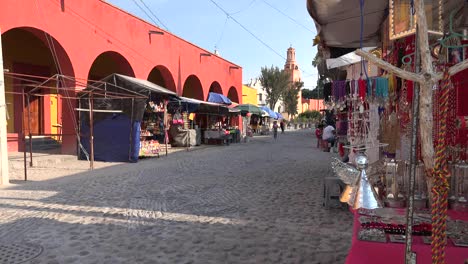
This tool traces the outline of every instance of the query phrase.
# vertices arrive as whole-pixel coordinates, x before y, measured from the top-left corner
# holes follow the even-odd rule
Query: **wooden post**
[[[90,169],[93,170],[94,168],[94,141],[93,122],[93,96],[92,92],[91,92],[88,98],[89,109],[89,113],[90,137],[89,141],[90,147]]]

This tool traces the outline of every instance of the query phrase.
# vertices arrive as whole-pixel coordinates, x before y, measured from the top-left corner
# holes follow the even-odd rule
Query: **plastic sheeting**
[[[113,114],[106,117],[106,118],[95,123],[93,128],[94,142],[94,158],[96,161],[113,162],[135,162],[138,160],[140,137],[140,121],[134,121],[132,126],[130,117],[124,114]],[[82,122],[80,127],[82,136],[80,137],[81,143],[88,154],[90,154],[90,132],[88,123]],[[87,112],[82,112],[82,115],[89,113]],[[82,154],[81,158],[85,158]]]
[[[223,95],[218,93],[210,92],[208,98],[208,102],[218,103],[220,104],[231,105],[232,103],[232,101],[230,99]]]
[[[360,13],[360,1],[340,0],[307,0],[307,10],[314,21],[321,40],[329,47],[356,48],[360,47],[361,20]],[[364,16],[363,39],[363,47],[379,46],[381,41],[381,33],[380,28],[387,15],[389,4],[389,0],[373,0],[364,2],[363,12]],[[466,0],[442,0],[444,6],[442,16],[444,19],[444,29],[448,32],[449,19],[450,13],[455,12],[454,19],[454,28],[459,31],[462,28],[466,27],[468,23],[468,5]]]
[[[221,104],[203,101],[191,98],[181,97],[179,99],[175,99],[169,102],[168,106],[169,112],[173,112],[179,108],[181,112],[182,111],[186,111],[190,113],[210,114],[215,115],[229,115],[229,110],[227,106]]]
[[[267,106],[261,106],[260,108],[267,113],[268,113],[268,116],[272,118],[276,119],[278,118],[276,113]]]

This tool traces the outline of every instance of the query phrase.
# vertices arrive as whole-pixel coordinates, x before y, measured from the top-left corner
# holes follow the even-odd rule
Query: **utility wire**
[[[167,31],[171,31],[169,29],[156,15],[146,4],[143,0],[139,0],[146,8],[160,23]]]
[[[219,38],[215,45],[215,47],[219,47],[218,46],[222,39],[223,38],[227,23],[229,19],[229,16],[226,16],[226,17],[221,33]]]
[[[138,4],[139,3],[135,1],[137,0],[132,0],[139,9],[152,21],[155,25],[159,27],[158,23],[154,20],[152,16],[149,14],[148,13],[145,9]]]
[[[252,0],[246,8],[238,11],[236,12],[231,13],[230,15],[234,15],[244,11],[248,10],[256,0]]]
[[[310,29],[297,21],[297,20],[291,17],[285,13],[269,3],[267,1],[263,0],[261,1],[264,3],[281,14],[289,19],[306,30],[310,32],[315,34],[315,32]]]
[[[275,50],[269,45],[261,39],[251,31],[233,17],[232,17],[230,13],[229,13],[217,3],[213,0],[209,0],[217,7],[226,15],[227,19],[231,19],[237,24],[241,27],[258,41],[271,51],[277,55],[281,58],[285,60],[287,59],[280,53]],[[310,74],[307,72],[301,69],[302,72],[309,75],[304,77],[304,78],[312,76],[317,74],[314,73]]]
[[[210,0],[213,4],[221,10],[227,17],[231,19],[237,24],[241,27],[252,36],[266,47],[271,51],[280,57],[286,60],[286,58],[279,53],[253,33],[242,24],[239,22],[233,17],[224,9],[218,4],[213,0]]]

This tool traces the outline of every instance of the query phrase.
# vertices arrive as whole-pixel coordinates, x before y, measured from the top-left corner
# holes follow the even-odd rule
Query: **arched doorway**
[[[210,89],[209,92],[215,92],[213,93],[223,94],[221,86],[217,81],[215,81],[210,85]]]
[[[72,92],[54,89],[36,89],[29,99],[29,123],[28,121],[27,100],[23,100],[22,91],[26,93],[32,90],[31,82],[43,82],[48,78],[56,74],[62,74],[67,76],[74,77],[74,71],[70,59],[62,45],[52,36],[40,29],[28,27],[10,29],[1,36],[3,48],[3,66],[9,73],[30,75],[21,79],[9,74],[5,74],[5,83],[7,110],[9,117],[6,131],[15,135],[28,134],[36,135],[45,134],[61,134],[66,129],[74,129],[74,119],[69,117],[75,111],[70,99],[60,99],[61,95],[67,97]],[[60,82],[58,87],[74,87],[74,82],[69,81],[65,84]],[[49,81],[43,84],[50,87],[57,87],[56,81]],[[8,142],[10,149],[19,149],[18,145],[12,145]],[[13,139],[11,144],[18,143]],[[9,134],[9,138],[15,138]]]
[[[186,80],[184,83],[182,96],[190,98],[192,98],[200,100],[204,100],[204,98],[203,89],[200,81],[197,76],[193,75],[190,75]]]
[[[111,74],[117,73],[133,77],[135,77],[134,72],[130,64],[125,57],[118,53],[113,51],[106,51],[108,52],[101,53],[94,61],[89,71],[88,80],[98,80],[102,79]]]
[[[239,97],[237,91],[237,89],[236,88],[232,86],[232,88],[231,86],[228,92],[228,95],[227,96],[232,102],[239,103]]]
[[[150,73],[149,74],[147,80],[174,92],[177,92],[175,83],[172,75],[170,71],[165,66],[159,65],[155,67],[154,67]]]

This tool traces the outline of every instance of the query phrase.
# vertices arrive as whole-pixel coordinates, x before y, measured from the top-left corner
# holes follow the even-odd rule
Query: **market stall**
[[[277,119],[278,119],[278,114],[269,108],[270,107],[264,106],[259,107],[263,110],[265,114],[261,117],[263,117],[262,119],[260,131],[260,134],[264,135],[268,135],[272,126],[272,120]]]
[[[229,131],[237,129],[229,126],[229,117],[235,115],[236,111],[230,111],[226,105],[217,103],[202,101],[190,98],[181,97],[180,99],[169,103],[170,112],[175,112],[174,116],[182,112],[185,114],[187,122],[187,126],[182,129],[194,129],[196,132],[196,136],[205,144],[214,142],[219,143],[221,142],[226,143],[230,143],[233,137]],[[176,134],[180,134],[182,132],[181,128],[175,129],[171,128],[171,135],[174,140]],[[173,141],[172,144],[178,144],[177,141]]]
[[[337,133],[347,140],[339,147],[344,160],[350,159],[353,165],[337,160],[332,165],[347,187],[340,198],[354,209],[367,208],[354,213],[355,223],[353,243],[346,263],[458,263],[464,263],[468,258],[468,228],[468,176],[465,102],[467,94],[460,90],[460,80],[456,75],[465,75],[467,71],[467,57],[461,55],[468,43],[468,28],[466,22],[467,1],[376,1],[371,2],[362,1],[353,9],[341,4],[315,0],[308,0],[309,12],[317,23],[323,23],[320,28],[319,51],[325,59],[333,59],[350,52],[349,48],[361,48],[354,53],[361,56],[361,60],[346,68],[346,60],[326,60],[340,67],[324,74],[334,80],[323,89],[328,98],[327,109],[335,113]],[[340,23],[361,25],[353,29],[360,34],[343,34],[343,27],[322,22],[338,17],[347,16],[354,18]],[[378,10],[389,10],[388,17],[384,13],[366,12],[374,8]],[[365,50],[365,45],[379,48]]]
[[[165,102],[178,96],[173,92],[150,82],[119,74],[113,74],[82,91],[79,103],[79,109],[92,109],[93,115],[89,115],[89,113],[81,112],[79,122],[80,134],[89,135],[92,131],[93,144],[83,136],[80,142],[84,150],[80,152],[82,158],[93,149],[95,160],[114,162],[121,162],[126,161],[137,162],[139,157],[158,156],[161,144],[166,143]],[[129,95],[127,98],[113,99],[105,95],[124,90]],[[97,86],[103,91],[93,93]],[[139,98],[133,98],[136,94]]]
[[[243,122],[243,127],[244,129],[242,134],[248,137],[252,137],[254,132],[255,133],[258,129],[258,125],[259,127],[260,120],[264,112],[262,109],[254,105],[250,104],[240,104],[234,108],[241,110],[241,114]]]

